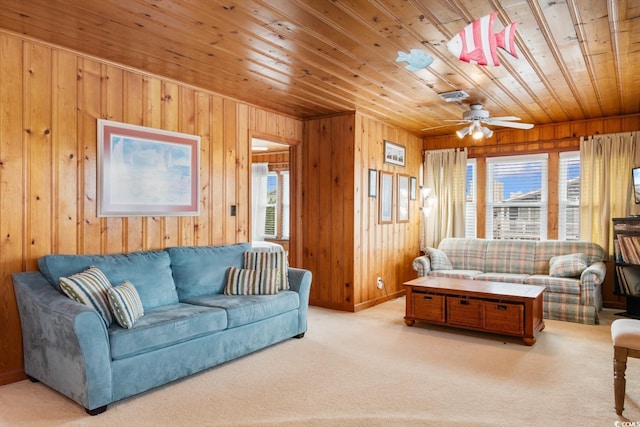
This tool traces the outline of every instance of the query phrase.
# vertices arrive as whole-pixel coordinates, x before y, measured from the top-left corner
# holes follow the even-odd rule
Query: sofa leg
[[[98,415],[106,411],[107,409],[107,405],[106,405],[90,410],[85,408],[86,411],[88,415],[94,416]]]
[[[294,336],[294,338],[300,339],[304,337],[305,333],[304,332],[297,335]]]
[[[27,378],[33,383],[38,383],[39,381],[39,380],[29,375],[27,375]]]

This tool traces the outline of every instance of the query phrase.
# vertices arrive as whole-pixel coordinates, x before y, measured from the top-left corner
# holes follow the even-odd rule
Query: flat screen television
[[[634,195],[635,201],[636,204],[640,204],[640,167],[636,167],[632,169],[632,178]]]

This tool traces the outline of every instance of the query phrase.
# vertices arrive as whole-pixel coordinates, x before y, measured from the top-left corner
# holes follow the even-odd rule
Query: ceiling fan
[[[512,116],[490,117],[489,111],[483,109],[481,104],[471,104],[469,110],[463,112],[462,119],[444,119],[441,121],[454,122],[458,124],[464,124],[466,125],[455,133],[460,139],[467,135],[471,135],[475,139],[479,139],[483,137],[488,138],[493,135],[493,131],[486,127],[482,126],[482,124],[522,129],[530,129],[535,125],[527,123],[518,123],[514,121],[522,120],[518,117]],[[452,125],[448,124],[424,129],[422,130],[428,130]]]

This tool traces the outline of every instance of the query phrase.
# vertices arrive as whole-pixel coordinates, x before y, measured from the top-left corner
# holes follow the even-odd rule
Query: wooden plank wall
[[[356,113],[314,119],[305,122],[302,184],[304,188],[303,217],[318,219],[306,221],[303,234],[303,266],[314,273],[314,282],[310,298],[310,304],[348,311],[357,311],[402,293],[402,282],[414,277],[411,267],[411,260],[418,254],[419,211],[417,201],[410,201],[410,221],[406,223],[378,224],[378,198],[368,197],[368,170],[373,169],[393,172],[395,186],[397,173],[407,174],[417,178],[421,160],[422,139],[410,133]],[[407,151],[407,164],[405,168],[383,163],[383,143],[385,139],[404,146]],[[383,277],[387,289],[380,290],[376,287],[376,277]]]
[[[251,134],[269,135],[288,141],[302,141],[302,121],[175,82],[166,80],[0,31],[0,237],[0,385],[23,378],[20,328],[10,273],[37,269],[37,257],[52,253],[106,253],[164,248],[170,246],[224,244],[249,240],[249,178],[251,157],[249,139]],[[100,218],[96,216],[96,118],[100,118],[201,135],[201,214],[197,217],[150,217]],[[230,216],[230,205],[237,205],[237,217]]]

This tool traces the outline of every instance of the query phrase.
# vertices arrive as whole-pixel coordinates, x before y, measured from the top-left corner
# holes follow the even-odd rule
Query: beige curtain
[[[429,247],[436,247],[444,237],[464,237],[465,231],[465,191],[467,150],[450,149],[446,150],[425,151],[423,176],[424,180],[423,187],[431,190],[429,199],[424,202],[421,218],[420,247],[423,249]]]
[[[640,164],[640,151],[636,148],[640,141],[640,132],[632,132],[581,137],[580,142],[581,180],[580,197],[580,239],[600,244],[611,256],[613,252],[613,245],[612,218],[629,216],[636,208],[633,202],[631,175],[631,168]]]

